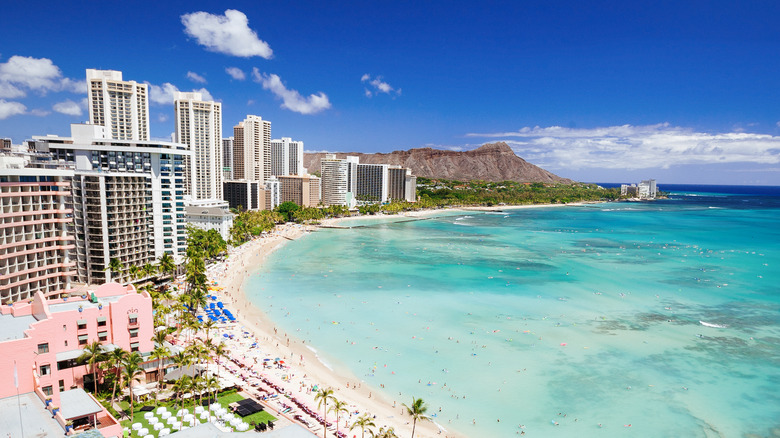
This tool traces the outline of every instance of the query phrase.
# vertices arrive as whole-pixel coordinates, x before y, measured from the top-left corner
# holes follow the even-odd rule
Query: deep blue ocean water
[[[499,213],[449,212],[424,221],[354,222],[360,226],[344,230],[323,230],[278,249],[246,284],[249,297],[282,329],[307,341],[329,366],[355,375],[390,401],[410,403],[412,397],[423,397],[439,425],[474,437],[527,435],[549,437],[607,437],[632,435],[646,437],[769,436],[780,422],[780,188],[662,185],[670,199],[639,203],[628,202],[511,210]]]

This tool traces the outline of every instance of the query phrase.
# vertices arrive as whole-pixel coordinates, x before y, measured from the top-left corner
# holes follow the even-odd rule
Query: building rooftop
[[[216,207],[208,207],[188,206],[184,208],[187,215],[214,216],[221,217],[230,216],[234,215],[228,211],[225,211],[225,209]]]
[[[14,437],[58,437],[64,435],[64,430],[44,407],[44,403],[33,393],[32,392],[0,399],[0,431]]]
[[[66,420],[70,420],[101,412],[103,408],[97,403],[81,388],[77,388],[61,392],[60,394],[61,414]]]
[[[30,315],[20,316],[15,317],[10,314],[4,315],[0,313],[0,342],[24,338],[24,331],[28,329],[33,323],[37,321],[36,318]]]
[[[50,312],[55,313],[69,311],[75,311],[82,307],[85,309],[90,308],[98,308],[99,303],[105,304],[117,302],[123,295],[113,295],[115,296],[99,297],[98,299],[98,303],[92,303],[91,301],[79,299],[73,301],[51,304],[49,304],[49,308]]]

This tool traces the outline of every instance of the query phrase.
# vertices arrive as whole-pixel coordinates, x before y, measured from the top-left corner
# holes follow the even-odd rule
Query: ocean
[[[423,397],[436,424],[473,437],[537,436],[542,437],[613,437],[630,435],[646,437],[780,437],[780,187],[660,186],[671,195],[665,200],[508,210],[504,212],[446,212],[426,220],[359,221],[350,229],[325,229],[276,250],[247,284],[248,297],[281,328],[315,348],[321,360],[336,371],[349,371],[389,400],[409,404],[413,397]]]

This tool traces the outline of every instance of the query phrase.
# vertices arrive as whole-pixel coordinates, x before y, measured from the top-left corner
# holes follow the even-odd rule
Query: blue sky
[[[654,177],[662,183],[780,184],[780,1],[606,1],[602,2],[541,0],[482,2],[446,1],[264,2],[260,1],[223,3],[188,1],[130,2],[121,7],[112,2],[34,2],[5,2],[0,43],[0,135],[18,143],[34,135],[69,134],[69,124],[88,120],[83,82],[86,68],[121,70],[124,78],[152,85],[151,128],[153,137],[168,138],[174,127],[170,90],[203,90],[223,104],[223,136],[232,135],[232,127],[250,113],[271,121],[274,138],[287,136],[304,141],[306,151],[387,152],[418,147],[469,150],[487,142],[506,141],[518,155],[557,174],[582,181],[629,182]]]

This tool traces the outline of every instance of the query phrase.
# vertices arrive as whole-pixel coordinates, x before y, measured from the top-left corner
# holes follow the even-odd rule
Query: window
[[[42,354],[47,353],[49,352],[49,348],[48,343],[44,343],[42,344],[38,344],[38,354]]]
[[[98,335],[99,341],[106,341],[107,339],[107,331],[100,331],[102,332],[98,332]]]
[[[53,394],[52,386],[47,386],[42,388],[42,391],[45,395],[50,396]]]
[[[107,322],[107,321],[106,317],[98,317],[97,320],[97,325],[98,327],[102,327],[106,326]]]
[[[88,335],[79,335],[78,337],[79,345],[83,345],[87,344]]]
[[[128,316],[129,320],[129,324],[137,324],[137,320],[138,316],[137,313],[130,313]]]
[[[77,321],[77,328],[78,330],[82,330],[86,329],[87,325],[87,321],[85,319],[81,319]]]
[[[136,342],[130,344],[131,348],[131,352],[138,352],[140,348],[140,343]]]
[[[130,338],[136,338],[138,337],[138,333],[139,329],[138,328],[134,328],[129,330]]]
[[[65,390],[64,381],[65,380],[59,380],[58,385],[59,383],[59,391],[62,392]]]
[[[41,365],[39,368],[40,373],[38,373],[42,376],[49,375],[51,371],[51,366],[48,364],[44,364],[46,365]]]

